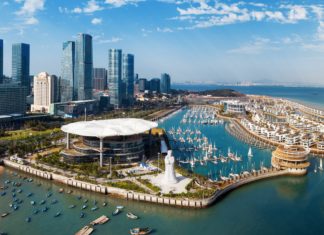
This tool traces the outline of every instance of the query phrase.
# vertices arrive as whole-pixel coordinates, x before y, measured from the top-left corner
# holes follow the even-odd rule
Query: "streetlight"
[[[160,158],[160,152],[158,152],[158,172],[160,168],[159,166],[160,164],[159,165],[160,160],[159,162]]]

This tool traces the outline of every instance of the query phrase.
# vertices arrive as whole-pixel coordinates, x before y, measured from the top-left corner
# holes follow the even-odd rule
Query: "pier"
[[[215,192],[211,197],[198,199],[190,199],[183,196],[180,198],[176,197],[172,198],[163,196],[159,196],[145,193],[139,193],[123,189],[85,182],[53,173],[39,170],[27,165],[23,165],[6,159],[4,161],[5,166],[42,178],[57,182],[81,189],[103,194],[120,197],[125,199],[159,204],[178,207],[193,208],[204,208],[212,205],[225,194],[243,185],[257,181],[274,177],[291,174],[288,170],[280,170],[276,168],[263,168],[257,171],[248,172],[244,172],[236,176],[225,179],[227,180],[213,182],[214,186],[216,187]],[[86,226],[79,235],[84,234],[90,234],[93,230],[91,231],[92,227]]]

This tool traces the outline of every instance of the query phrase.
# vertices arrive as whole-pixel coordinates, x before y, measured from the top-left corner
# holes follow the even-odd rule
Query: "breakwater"
[[[219,184],[220,186],[211,197],[199,199],[179,198],[174,198],[159,196],[143,193],[139,193],[128,190],[81,181],[54,173],[36,169],[28,165],[22,165],[5,158],[4,163],[5,166],[39,177],[49,180],[52,180],[63,184],[81,189],[103,194],[120,197],[129,200],[133,200],[158,204],[171,206],[191,208],[204,208],[212,205],[220,198],[229,192],[243,185],[264,179],[285,175],[289,175],[289,171],[280,170],[273,168],[268,169],[266,168],[246,174],[241,174],[223,181],[215,182]]]

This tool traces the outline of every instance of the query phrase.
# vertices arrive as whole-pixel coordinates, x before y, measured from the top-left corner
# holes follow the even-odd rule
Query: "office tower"
[[[22,86],[26,86],[27,90],[27,94],[30,94],[30,80],[29,76],[30,68],[30,46],[29,44],[21,43],[17,43],[12,45],[12,77],[13,81],[21,84]]]
[[[17,84],[0,84],[0,115],[19,114],[25,114],[26,110],[26,103],[27,89],[25,86],[21,86]]]
[[[92,36],[87,34],[79,34],[76,41],[75,48],[75,71],[74,88],[76,97],[76,100],[88,100],[92,99],[92,79],[93,65],[92,42]]]
[[[147,90],[147,79],[143,78],[140,78],[138,81],[139,87],[139,91],[141,92],[145,92],[143,91]]]
[[[0,84],[3,83],[3,41],[4,40],[0,39]]]
[[[134,55],[130,54],[123,54],[122,65],[122,70],[123,70],[122,74],[122,78],[123,88],[124,88],[122,92],[123,100],[124,105],[129,106],[127,105],[132,105],[134,97]]]
[[[61,79],[60,84],[61,98],[61,102],[65,102],[74,100],[73,89],[75,74],[74,76],[75,60],[75,42],[71,41],[68,41],[63,43],[63,52],[61,62]]]
[[[152,78],[150,81],[150,91],[154,93],[159,93],[160,91],[160,79],[158,78]]]
[[[58,80],[56,76],[51,76],[47,73],[46,72],[42,72],[35,76],[34,79],[34,103],[31,108],[32,113],[33,112],[49,112],[50,104],[57,102],[57,89],[57,84]]]
[[[122,50],[118,49],[110,49],[108,55],[108,83],[110,98],[110,103],[116,108],[117,108],[121,107],[122,99],[121,88],[122,90],[122,80],[121,82],[122,74]]]
[[[104,68],[93,68],[93,89],[98,90],[105,90],[107,87],[107,70]]]
[[[160,91],[161,93],[170,94],[171,86],[171,82],[170,75],[165,73],[163,73],[162,75],[161,73],[160,89]]]

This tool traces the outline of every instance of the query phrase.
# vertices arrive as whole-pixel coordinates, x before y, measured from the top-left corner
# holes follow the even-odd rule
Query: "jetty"
[[[80,230],[76,233],[74,234],[77,235],[90,235],[94,230],[95,229],[91,226],[87,226],[89,225],[85,226]]]
[[[103,215],[102,216],[91,222],[90,225],[104,224],[105,223],[109,221],[110,220],[107,216]]]

